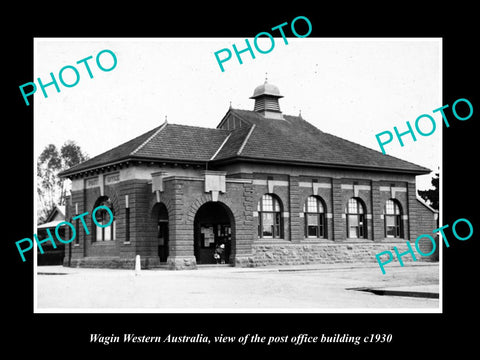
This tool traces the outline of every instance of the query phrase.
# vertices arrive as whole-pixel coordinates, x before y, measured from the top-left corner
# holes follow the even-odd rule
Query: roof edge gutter
[[[172,164],[170,163],[185,164],[204,165],[206,161],[195,161],[180,159],[169,159],[151,158],[130,156],[122,159],[118,161],[106,163],[91,167],[75,171],[70,172],[66,170],[58,174],[59,177],[66,178],[76,175],[93,171],[97,171],[101,169],[106,167],[117,166],[123,163],[133,161],[141,161],[159,163],[165,163]]]
[[[305,166],[322,167],[344,169],[366,170],[382,172],[406,173],[410,174],[423,175],[428,174],[433,171],[425,167],[424,170],[410,170],[406,169],[386,168],[379,167],[361,166],[353,164],[334,164],[318,163],[302,161],[279,160],[271,159],[261,159],[243,156],[235,156],[227,158],[213,161],[217,164],[228,164],[228,163],[244,161],[264,164],[268,163],[273,164],[286,164],[300,166]]]

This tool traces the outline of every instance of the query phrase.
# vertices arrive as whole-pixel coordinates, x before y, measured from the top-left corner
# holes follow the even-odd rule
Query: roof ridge
[[[161,131],[168,125],[168,123],[165,119],[165,122],[159,127],[157,131],[156,131],[141,144],[128,155],[133,155],[137,152],[150,141]]]
[[[227,132],[231,131],[230,130],[214,128],[210,127],[202,126],[191,125],[181,124],[169,123],[169,125],[173,126],[182,127],[193,128],[207,130],[217,130]]]
[[[253,124],[250,129],[247,135],[243,141],[236,155],[240,155],[254,130],[256,126],[256,124]]]
[[[254,110],[253,110],[233,108],[228,110],[233,110],[233,112],[239,111],[242,112],[242,111],[247,112],[254,113],[262,117],[264,117],[263,116]],[[294,115],[286,114],[282,112],[282,115],[294,118],[298,118],[303,120],[306,121],[303,117],[296,115]],[[240,117],[245,120],[241,115],[237,113],[236,115]],[[274,119],[272,120],[276,120],[278,119]],[[268,121],[268,118],[267,119]]]
[[[212,156],[209,160],[210,161],[214,160],[215,156],[216,157],[223,147],[225,145],[232,134],[232,132],[230,132],[226,138],[225,138],[220,146]]]

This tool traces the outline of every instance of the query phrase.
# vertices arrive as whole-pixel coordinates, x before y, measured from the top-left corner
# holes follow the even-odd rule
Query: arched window
[[[365,211],[364,206],[360,199],[355,198],[351,198],[348,202],[345,210],[346,214],[347,224],[347,237],[352,238],[366,238],[366,234]]]
[[[385,233],[386,237],[394,237],[403,238],[403,234],[402,223],[401,217],[402,213],[400,205],[396,200],[390,199],[386,201],[385,208]]]
[[[259,223],[258,228],[258,233],[259,237],[264,238],[283,238],[282,229],[282,220],[281,215],[282,209],[281,204],[279,200],[276,196],[269,194],[264,194],[260,200],[257,207]]]
[[[305,232],[305,237],[314,238],[323,238],[326,236],[325,219],[325,211],[323,201],[319,197],[313,196],[309,196],[306,201],[304,205]]]
[[[100,206],[104,206],[109,208],[111,212],[114,216],[112,220],[110,213],[106,209],[102,208],[98,209],[95,213],[95,218],[96,222],[100,225],[106,225],[112,223],[108,226],[104,227],[96,225],[94,221],[92,225],[96,228],[95,235],[95,241],[109,241],[116,240],[116,226],[115,215],[112,202],[108,197],[102,196],[95,202],[94,210]]]

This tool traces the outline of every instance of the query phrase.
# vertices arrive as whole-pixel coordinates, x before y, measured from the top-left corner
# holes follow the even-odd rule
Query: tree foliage
[[[65,205],[66,192],[67,190],[65,180],[58,177],[58,173],[82,162],[88,159],[88,155],[84,154],[79,146],[73,140],[67,140],[62,146],[59,151],[53,143],[46,146],[40,155],[37,160],[37,194],[38,198],[37,215],[39,222],[43,222],[55,205]]]
[[[433,187],[433,189],[423,190],[418,190],[418,194],[433,208],[436,210],[439,210],[439,173],[435,173],[435,176],[432,178],[431,183]]]

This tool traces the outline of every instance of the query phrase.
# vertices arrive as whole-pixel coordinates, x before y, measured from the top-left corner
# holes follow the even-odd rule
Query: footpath
[[[411,262],[402,267],[398,263],[389,265],[389,273],[382,275],[377,263],[314,264],[302,265],[272,265],[260,267],[245,268],[226,265],[198,265],[197,270],[185,270],[173,271],[165,268],[141,270],[141,275],[145,277],[154,277],[160,273],[164,275],[170,274],[174,276],[181,274],[185,276],[191,275],[212,276],[224,276],[228,274],[240,274],[271,273],[305,275],[311,273],[325,274],[325,277],[334,277],[340,287],[343,281],[348,290],[368,291],[378,295],[405,296],[433,298],[439,298],[441,282],[439,262]],[[92,275],[109,274],[113,276],[128,273],[134,274],[135,270],[123,269],[77,268],[72,268],[60,266],[37,266],[37,275],[66,275],[73,274]],[[362,286],[356,287],[348,287],[354,277],[362,280]]]

